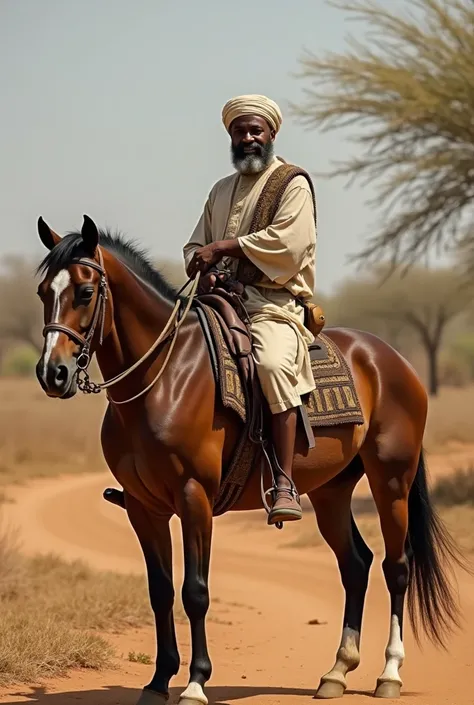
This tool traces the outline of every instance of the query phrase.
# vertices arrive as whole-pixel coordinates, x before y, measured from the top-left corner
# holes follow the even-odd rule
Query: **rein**
[[[125,404],[136,400],[151,389],[163,374],[171,355],[177,339],[177,333],[184,322],[191,307],[199,284],[200,272],[198,272],[194,280],[189,279],[178,292],[178,298],[192,280],[193,281],[185,307],[181,313],[182,302],[178,299],[163,330],[157,339],[145,354],[130,367],[109,380],[99,383],[91,382],[87,369],[91,361],[90,347],[98,324],[100,320],[100,330],[99,345],[103,344],[107,299],[108,301],[108,283],[101,250],[99,246],[98,251],[99,262],[88,258],[77,258],[72,260],[70,264],[77,264],[95,269],[100,275],[100,282],[94,312],[89,330],[84,335],[63,324],[57,323],[47,323],[43,329],[43,337],[50,332],[61,332],[67,335],[82,347],[76,361],[76,377],[78,388],[85,394],[97,393],[106,390],[108,400],[115,405]],[[135,395],[125,400],[117,401],[110,396],[108,389],[125,379],[156,351],[158,347],[171,339],[169,350],[163,363],[153,380],[142,390]]]

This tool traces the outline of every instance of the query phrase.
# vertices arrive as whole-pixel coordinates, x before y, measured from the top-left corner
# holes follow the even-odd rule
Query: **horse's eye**
[[[90,286],[82,288],[80,294],[81,299],[85,302],[90,302],[93,296],[94,292],[94,288]]]

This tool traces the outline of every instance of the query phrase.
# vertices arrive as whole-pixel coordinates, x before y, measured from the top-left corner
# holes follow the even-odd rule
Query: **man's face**
[[[275,137],[275,131],[271,129],[269,125],[264,118],[249,115],[236,118],[230,126],[232,160],[235,168],[242,174],[258,173],[267,167],[273,158],[273,145]]]

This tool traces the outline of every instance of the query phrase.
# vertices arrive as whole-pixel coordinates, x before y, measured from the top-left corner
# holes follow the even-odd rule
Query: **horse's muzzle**
[[[76,370],[75,359],[73,358],[70,362],[58,360],[49,360],[46,364],[43,355],[36,366],[36,376],[42,388],[48,396],[65,399],[73,397],[77,393]]]

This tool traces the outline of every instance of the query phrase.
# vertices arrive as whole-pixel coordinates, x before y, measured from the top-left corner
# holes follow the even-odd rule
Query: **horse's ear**
[[[92,257],[95,255],[96,249],[98,245],[99,239],[99,235],[98,230],[93,220],[89,216],[83,215],[84,220],[81,232],[85,248],[89,255]]]
[[[61,237],[50,228],[46,223],[40,215],[38,220],[37,225],[39,236],[43,244],[47,249],[52,250],[55,245],[61,241]]]

